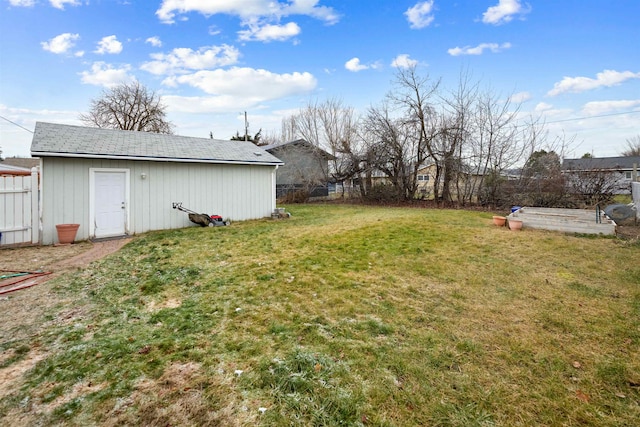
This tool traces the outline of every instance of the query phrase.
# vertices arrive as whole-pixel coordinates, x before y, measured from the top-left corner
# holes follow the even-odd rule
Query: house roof
[[[20,175],[31,175],[31,169],[7,164],[3,160],[0,164],[0,175],[11,175],[15,176]]]
[[[267,145],[260,147],[271,153],[274,151],[278,151],[278,149],[289,146],[297,145],[306,147],[316,151],[317,152],[328,159],[334,159],[334,156],[322,149],[314,145],[303,139],[295,140],[284,142]]]
[[[617,157],[595,158],[565,159],[563,160],[562,169],[565,170],[632,170],[635,163],[640,168],[640,156],[629,156],[627,157]]]
[[[37,122],[31,146],[32,156],[52,157],[101,158],[157,161],[242,164],[281,165],[284,163],[276,157],[250,142],[240,141],[230,141],[133,131],[128,131]]]
[[[39,158],[32,158],[14,157],[10,157],[0,161],[0,166],[12,166],[29,169],[39,166]]]

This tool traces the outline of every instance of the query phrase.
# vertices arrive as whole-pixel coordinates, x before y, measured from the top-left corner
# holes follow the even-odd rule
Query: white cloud
[[[225,44],[220,46],[201,47],[197,52],[189,48],[177,48],[166,54],[162,53],[157,53],[149,55],[155,60],[143,64],[140,68],[153,74],[160,75],[168,75],[178,73],[184,73],[190,70],[199,70],[236,64],[240,55],[239,51],[235,47]]]
[[[418,61],[410,58],[408,54],[399,54],[399,55],[395,57],[391,63],[391,66],[397,68],[410,68],[416,66],[418,63]]]
[[[129,74],[131,68],[129,65],[125,65],[119,68],[115,68],[111,65],[104,62],[94,62],[91,67],[91,71],[85,71],[80,73],[81,81],[86,84],[98,85],[110,87],[120,84],[124,82],[129,82],[134,80],[134,77]]]
[[[64,33],[54,37],[47,42],[41,42],[41,45],[44,50],[57,54],[66,54],[75,46],[75,42],[80,38],[79,34]]]
[[[118,54],[122,51],[123,47],[122,42],[118,41],[116,35],[107,36],[102,38],[98,43],[97,48],[93,53],[102,54]]]
[[[367,64],[362,64],[359,58],[355,57],[345,62],[345,68],[350,71],[357,72],[368,69],[377,69],[381,66],[378,62]]]
[[[482,43],[479,45],[474,47],[468,46],[462,47],[457,47],[448,49],[448,53],[452,56],[467,55],[479,55],[483,54],[485,50],[489,50],[494,53],[497,53],[512,46],[509,42],[501,44],[493,43]]]
[[[553,109],[553,105],[547,103],[541,102],[535,106],[534,112],[541,112],[548,111]]]
[[[227,113],[230,111],[249,109],[253,108],[260,103],[260,98],[244,97],[239,99],[232,95],[210,96],[199,96],[193,97],[169,95],[163,95],[163,101],[167,106],[168,111],[186,113],[201,113],[205,112],[212,113]],[[228,135],[223,139],[228,139]]]
[[[0,115],[27,129],[34,130],[36,121],[41,121],[81,125],[81,123],[78,119],[79,111],[41,109],[21,108],[0,104]],[[12,156],[27,157],[30,155],[30,148],[33,134],[21,128],[3,120],[0,120],[0,135],[1,147],[4,157],[14,157]]]
[[[176,15],[182,15],[192,12],[196,12],[206,16],[218,14],[226,14],[239,17],[244,20],[262,17],[277,20],[283,17],[294,15],[301,15],[310,16],[321,20],[329,24],[333,24],[339,21],[340,16],[331,7],[319,6],[319,0],[293,0],[286,2],[266,0],[205,1],[183,0],[164,0],[156,14],[161,21],[167,23],[175,22]]]
[[[248,30],[243,30],[238,32],[240,41],[258,41],[267,42],[275,40],[278,41],[283,41],[300,34],[301,30],[297,24],[293,22],[290,22],[284,25],[274,25],[268,24],[260,26],[256,25],[250,25]]]
[[[432,13],[434,4],[434,0],[426,0],[428,1],[418,2],[413,6],[408,9],[405,13],[407,19],[410,24],[410,28],[415,29],[420,29],[426,27],[432,23],[434,19],[434,17]]]
[[[50,4],[55,8],[62,10],[64,10],[65,4],[72,6],[78,6],[82,3],[78,0],[50,0]]]
[[[555,96],[567,92],[578,93],[602,87],[609,87],[618,85],[629,79],[636,79],[640,78],[640,72],[636,73],[629,71],[620,72],[613,70],[606,70],[596,74],[596,79],[585,77],[564,77],[561,81],[554,84],[554,88],[546,94],[550,96]]]
[[[155,36],[151,37],[150,37],[145,40],[145,43],[151,44],[154,47],[160,47],[162,46],[162,42],[159,37]]]
[[[599,115],[619,111],[626,111],[640,106],[640,99],[635,100],[624,100],[602,101],[595,101],[586,103],[583,108],[583,114],[591,116]]]
[[[192,74],[168,77],[163,83],[169,86],[174,86],[178,84],[183,84],[198,88],[211,95],[215,95],[218,100],[225,100],[227,96],[238,102],[242,99],[248,100],[252,103],[257,103],[289,96],[308,93],[316,87],[317,81],[313,75],[307,72],[299,72],[280,74],[273,73],[263,69],[233,67],[227,70],[222,69],[212,70],[202,70]]]
[[[482,22],[489,24],[498,25],[509,22],[512,20],[515,15],[523,15],[528,13],[532,10],[528,5],[525,7],[521,4],[519,0],[499,0],[498,5],[489,7],[483,15]]]
[[[35,0],[9,0],[9,2],[11,6],[20,7],[30,7],[34,6],[35,2]]]
[[[509,101],[518,104],[529,100],[533,97],[532,96],[529,92],[524,91],[522,92],[514,93],[509,97]]]
[[[277,3],[283,6],[279,16],[303,15],[307,15],[323,21],[330,25],[337,23],[340,19],[340,16],[333,8],[325,6],[317,6],[319,0],[292,0],[287,3]],[[272,5],[274,3],[269,0],[261,0],[265,3]]]

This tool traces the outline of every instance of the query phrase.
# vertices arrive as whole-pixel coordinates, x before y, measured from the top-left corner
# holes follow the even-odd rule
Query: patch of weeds
[[[435,408],[431,416],[431,424],[435,426],[444,427],[477,427],[494,426],[493,415],[481,406],[475,403],[461,404],[445,402],[440,402]]]
[[[229,285],[232,285],[236,283],[236,277],[223,276],[221,277],[215,277],[210,280],[204,284],[213,287],[221,287]]]
[[[576,291],[586,296],[591,297],[596,297],[601,295],[601,291],[597,288],[589,286],[577,281],[573,281],[568,284],[568,288]]]
[[[162,309],[150,316],[148,324],[162,324],[162,328],[166,331],[176,334],[175,338],[177,342],[185,338],[185,334],[193,334],[204,333],[211,330],[218,322],[217,309],[215,306],[204,306],[193,300],[185,300],[179,307]]]
[[[465,293],[460,290],[456,289],[451,292],[451,297],[455,299],[463,301],[467,299],[467,295],[463,294]]]
[[[261,274],[257,276],[257,280],[260,281],[270,281],[275,279],[277,275],[273,274]]]
[[[481,345],[472,340],[466,339],[456,343],[456,350],[464,354],[475,355],[481,355],[485,352]]]
[[[632,313],[636,316],[638,316],[635,318],[640,320],[640,293],[638,293],[633,295],[630,299],[630,300],[629,304],[632,310]]]
[[[543,313],[542,314],[540,319],[543,329],[551,331],[558,331],[564,333],[570,333],[574,332],[574,329],[565,316],[561,314]]]
[[[640,267],[638,267],[628,266],[627,268],[621,269],[619,274],[622,276],[625,281],[630,281],[628,282],[633,283],[640,284]]]
[[[85,329],[82,325],[78,324],[79,325],[72,325],[66,328],[59,336],[59,341],[67,344],[82,340],[86,333]]]
[[[191,267],[176,267],[172,268],[161,268],[153,272],[150,278],[141,284],[140,289],[143,294],[148,295],[157,294],[161,292],[168,286],[173,286],[192,285],[201,273],[199,269]]]
[[[3,361],[0,365],[0,369],[7,367],[21,360],[23,360],[30,350],[29,345],[21,344],[14,348],[12,356]]]
[[[69,420],[82,409],[83,398],[75,398],[70,401],[63,404],[56,408],[53,412],[53,416],[54,420]]]
[[[368,332],[372,336],[389,335],[394,332],[394,328],[390,325],[378,320],[374,319],[369,319],[364,323],[364,327]]]
[[[601,240],[599,239],[606,240],[604,239],[612,240],[616,240],[619,238],[615,234],[613,235],[596,234],[590,233],[567,233],[572,235],[575,237],[583,239],[596,240]]]
[[[289,329],[284,325],[282,324],[272,323],[267,331],[271,334],[277,335],[285,333]]]
[[[360,408],[364,400],[361,392],[350,380],[347,367],[325,355],[309,352],[301,348],[297,348],[283,359],[262,360],[258,366],[254,383],[259,389],[267,390],[274,403],[274,408],[266,413],[265,422],[270,425],[353,425],[359,421]]]
[[[612,387],[618,388],[628,385],[628,372],[625,364],[617,360],[609,360],[607,361],[598,363],[596,366],[596,375],[602,382]]]

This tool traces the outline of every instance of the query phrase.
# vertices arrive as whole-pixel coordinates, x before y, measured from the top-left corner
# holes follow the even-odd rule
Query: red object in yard
[[[0,295],[27,288],[41,283],[46,279],[42,276],[47,276],[51,274],[51,272],[38,271],[34,272],[3,271],[10,273],[16,273],[18,274],[1,275],[5,278],[0,281]]]

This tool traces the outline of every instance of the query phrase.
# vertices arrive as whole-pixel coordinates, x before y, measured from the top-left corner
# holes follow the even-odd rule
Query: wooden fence
[[[30,174],[0,174],[0,246],[27,244],[37,244],[39,240],[39,220],[38,173],[37,168],[33,168]]]

